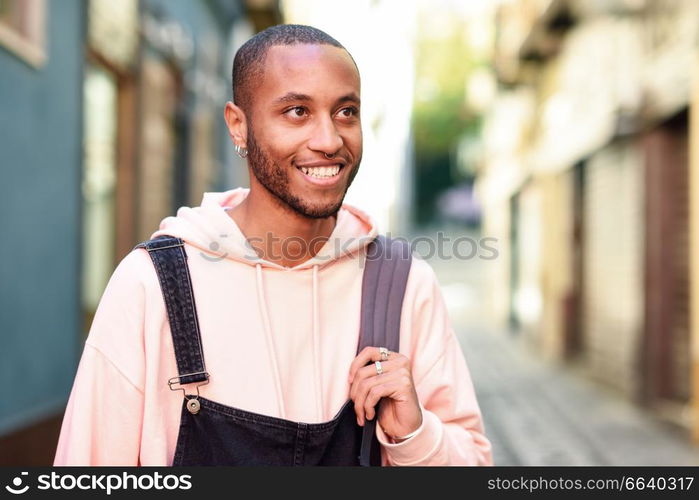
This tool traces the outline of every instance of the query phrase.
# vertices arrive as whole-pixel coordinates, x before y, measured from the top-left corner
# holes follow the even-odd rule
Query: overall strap
[[[167,311],[173,342],[178,371],[178,376],[168,380],[171,390],[173,384],[185,384],[207,380],[209,376],[205,369],[201,337],[186,253],[184,249],[184,241],[180,238],[167,235],[163,235],[140,243],[133,248],[143,248],[147,250],[156,270]]]
[[[410,245],[404,240],[388,238],[379,234],[368,246],[363,278],[362,289],[360,330],[358,352],[367,346],[384,347],[393,352],[399,352],[401,309],[408,276],[412,260]],[[380,465],[380,447],[375,435],[376,417],[372,420],[366,420],[363,430],[360,459],[360,466]]]

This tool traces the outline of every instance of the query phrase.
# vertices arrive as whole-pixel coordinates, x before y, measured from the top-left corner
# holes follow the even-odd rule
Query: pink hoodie
[[[226,209],[240,203],[249,190],[241,187],[220,193],[205,193],[200,207],[180,207],[176,217],[166,217],[153,235],[170,234],[184,239],[196,302],[209,383],[200,387],[200,395],[223,404],[291,420],[313,423],[331,420],[349,396],[348,368],[356,355],[359,329],[362,271],[360,264],[367,242],[378,233],[372,218],[360,210],[344,203],[330,240],[315,257],[290,269],[257,257]],[[169,390],[166,380],[178,374],[164,302],[152,261],[144,249],[134,249],[118,264],[103,294],[84,347],[62,425],[54,465],[171,465],[177,440],[183,393]],[[467,365],[450,323],[435,274],[427,262],[414,255],[402,309],[400,352],[411,359],[414,382],[423,412],[423,424],[415,436],[400,443],[391,443],[377,424],[383,465],[492,465],[491,446],[484,433],[484,427]]]

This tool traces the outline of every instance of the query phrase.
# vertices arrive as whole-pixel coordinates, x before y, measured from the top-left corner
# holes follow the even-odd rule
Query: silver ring
[[[380,375],[383,373],[383,369],[380,361],[376,361],[375,364],[377,374]]]
[[[385,361],[388,360],[389,354],[389,352],[387,348],[383,347],[379,347],[379,351],[381,356],[381,361]]]
[[[326,153],[324,153],[324,155],[326,158],[327,159],[332,159],[335,155],[334,153],[330,154]]]

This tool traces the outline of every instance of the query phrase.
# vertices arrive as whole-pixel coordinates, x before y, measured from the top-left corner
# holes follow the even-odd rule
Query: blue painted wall
[[[80,0],[47,1],[46,51],[48,59],[43,67],[34,68],[0,44],[0,378],[3,382],[3,395],[0,399],[0,437],[49,417],[61,415],[70,392],[84,343],[82,317],[80,306],[82,131],[82,97],[85,50],[87,2]],[[199,46],[205,32],[216,34],[225,56],[231,22],[242,13],[240,2],[228,0],[142,0],[142,9],[159,9],[164,16],[183,25]],[[216,151],[224,151],[227,138],[222,128],[217,130]],[[219,75],[230,82],[230,61],[222,61]],[[198,97],[193,95],[192,107]]]
[[[79,305],[81,132],[84,23],[85,3],[79,0],[47,1],[46,64],[36,70],[0,45],[0,379],[3,383],[3,395],[0,399],[0,435],[61,411],[69,393],[82,344]]]
[[[247,170],[242,168],[240,164],[235,164],[230,160],[235,156],[223,118],[223,111],[226,101],[231,99],[231,81],[232,59],[228,60],[229,43],[230,31],[234,21],[245,14],[240,1],[228,0],[211,0],[200,2],[194,2],[190,0],[143,0],[144,8],[159,12],[181,24],[193,38],[195,45],[199,46],[202,42],[202,34],[214,32],[218,34],[221,52],[221,64],[218,70],[219,75],[226,83],[226,94],[217,111],[215,117],[217,121],[215,131],[216,153],[219,159],[219,168],[214,183],[211,187],[211,191],[223,191],[246,183],[237,181],[243,179],[247,180]],[[239,172],[230,172],[235,167],[242,170]],[[231,185],[231,178],[236,179]],[[194,57],[198,57],[196,51]]]

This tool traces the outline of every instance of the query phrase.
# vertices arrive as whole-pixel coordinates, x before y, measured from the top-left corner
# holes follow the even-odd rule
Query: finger
[[[355,413],[356,413],[359,425],[364,425],[365,417],[365,408],[366,410],[365,402],[368,394],[374,386],[384,384],[392,381],[397,377],[401,377],[401,373],[397,371],[385,373],[381,375],[375,375],[358,382],[354,399]]]
[[[392,353],[388,361],[378,361],[381,363],[382,371],[392,371],[401,368],[405,368],[410,371],[410,360],[405,356],[398,353]],[[376,361],[371,361],[365,366],[361,367],[355,371],[349,382],[351,384],[358,379],[361,379],[367,376],[371,376],[377,373],[376,368]]]
[[[350,365],[349,374],[349,382],[351,383],[356,374],[357,370],[365,366],[370,362],[379,361],[381,360],[381,354],[379,350],[379,347],[367,346],[357,355]],[[400,355],[397,353],[389,351],[388,360],[391,360]]]
[[[349,379],[351,383],[358,369],[368,364],[375,356],[377,361],[381,358],[377,347],[367,346],[358,354],[352,362],[350,366],[349,373]]]
[[[375,384],[385,384],[395,381],[399,381],[401,387],[408,389],[412,387],[412,378],[407,363],[402,359],[396,359],[392,364],[393,366],[390,371],[385,372],[380,375],[372,373],[371,375],[361,380],[356,379],[351,389],[351,396],[355,404],[355,411],[357,414],[361,426],[366,415],[364,415],[365,409],[364,402],[368,393]],[[370,366],[366,369],[376,369]]]
[[[367,378],[378,375],[376,367],[374,363],[373,363],[359,369],[356,373],[350,387],[350,398],[353,398],[359,384],[358,383]],[[396,370],[402,366],[399,360],[395,359],[391,361],[381,362],[383,373],[387,373]]]
[[[392,396],[401,386],[397,380],[386,380],[375,385],[369,390],[364,401],[364,411],[366,420],[373,420],[376,415],[376,408],[382,398]]]

